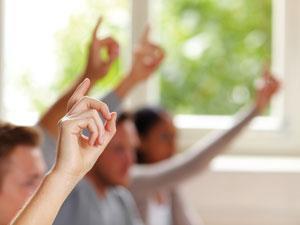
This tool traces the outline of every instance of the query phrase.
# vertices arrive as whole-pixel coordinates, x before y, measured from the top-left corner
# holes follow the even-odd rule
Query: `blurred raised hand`
[[[109,37],[102,39],[98,39],[97,34],[100,26],[104,18],[100,17],[94,29],[92,37],[92,41],[90,46],[88,55],[88,59],[84,75],[92,81],[93,82],[94,80],[94,82],[104,77],[108,72],[113,62],[118,58],[119,54],[119,46],[117,42],[111,37]]]
[[[280,87],[280,83],[270,71],[271,70],[265,69],[262,79],[258,86],[257,90],[256,105],[259,111],[262,112],[267,106],[274,95],[276,94]]]
[[[141,81],[145,80],[158,69],[162,62],[164,58],[164,51],[159,45],[152,43],[149,37],[150,31],[150,27],[151,26],[147,25],[144,31],[138,44],[135,49],[133,57],[133,62],[130,74],[131,79],[138,82]]]
[[[93,32],[91,45],[89,50],[87,64],[84,73],[80,75],[76,81],[71,85],[64,94],[60,96],[56,102],[46,111],[39,121],[39,126],[40,126],[49,133],[52,137],[57,138],[58,134],[57,123],[65,113],[67,103],[76,88],[85,78],[89,78],[90,84],[88,90],[94,86],[98,80],[102,79],[108,72],[112,64],[119,55],[119,45],[114,39],[110,37],[103,39],[97,39],[97,33],[102,21],[102,18],[100,18],[97,23],[95,27]]]
[[[165,56],[163,49],[158,45],[151,42],[149,38],[150,28],[151,27],[147,26],[144,31],[139,42],[134,51],[133,55],[133,59],[132,66],[128,73],[119,84],[115,89],[115,93],[119,98],[123,99],[135,86],[149,78],[158,69],[162,62]]]

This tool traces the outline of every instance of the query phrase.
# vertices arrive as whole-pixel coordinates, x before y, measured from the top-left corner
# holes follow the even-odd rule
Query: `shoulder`
[[[128,208],[135,208],[136,206],[136,204],[132,195],[130,191],[129,191],[125,188],[121,186],[117,186],[110,189],[110,195],[114,197],[112,198],[115,198]]]
[[[132,195],[131,194],[125,187],[120,186],[117,186],[112,188],[111,187],[110,191],[113,195],[122,199],[126,199],[130,200],[132,199]]]

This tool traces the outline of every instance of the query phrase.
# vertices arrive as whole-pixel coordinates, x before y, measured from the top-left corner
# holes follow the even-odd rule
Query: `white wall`
[[[201,215],[206,225],[300,225],[300,173],[290,172],[217,172],[209,171],[194,178],[182,185],[182,193],[186,202],[191,208],[197,212],[197,216]]]

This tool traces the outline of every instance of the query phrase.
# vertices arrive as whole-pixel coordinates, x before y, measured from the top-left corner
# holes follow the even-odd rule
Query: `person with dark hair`
[[[140,141],[136,149],[136,153],[138,166],[134,167],[130,189],[140,210],[142,217],[147,225],[171,225],[169,224],[178,225],[200,224],[194,222],[189,213],[183,206],[184,205],[176,189],[176,185],[195,174],[199,174],[209,163],[213,158],[224,151],[226,147],[254,117],[263,111],[272,97],[278,90],[279,84],[269,71],[265,71],[263,78],[265,83],[262,88],[258,89],[256,101],[254,105],[248,110],[242,109],[240,113],[236,118],[234,125],[228,130],[213,135],[200,141],[193,146],[182,153],[175,156],[176,146],[176,129],[171,117],[167,111],[161,108],[150,107],[146,107],[136,111],[133,116],[135,125]]]
[[[172,121],[172,118],[166,110],[160,107],[154,107],[145,107],[138,110],[133,114],[133,119],[141,142],[139,147],[137,148],[136,153],[137,158],[136,162],[139,164],[149,164],[158,162],[169,158],[175,154],[175,147],[176,130],[175,126]],[[161,129],[158,128],[160,125]]]
[[[17,126],[9,123],[1,122],[0,125],[0,225],[7,225],[29,197],[36,189],[40,183],[44,175],[45,167],[39,147],[41,140],[40,133],[36,128],[32,127]]]

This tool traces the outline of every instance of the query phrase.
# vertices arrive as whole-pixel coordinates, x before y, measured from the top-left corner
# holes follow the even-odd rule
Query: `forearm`
[[[50,135],[56,139],[57,139],[58,135],[57,124],[60,119],[61,119],[66,112],[66,109],[67,103],[72,94],[75,90],[78,85],[87,77],[83,75],[81,75],[67,91],[43,114],[38,123],[38,125],[47,131]],[[96,82],[95,80],[90,80],[91,83],[90,88],[92,88]]]
[[[46,176],[40,187],[30,200],[18,214],[11,224],[12,225],[51,225],[55,219],[58,212],[64,201],[70,193],[77,183],[77,179],[63,176],[60,173],[52,172]]]
[[[114,90],[114,91],[116,94],[120,99],[124,99],[132,90],[140,81],[137,78],[138,76],[133,75],[132,72],[130,72],[126,74],[123,79],[117,86]]]
[[[249,111],[242,111],[242,115],[238,115],[236,121],[232,127],[228,130],[220,132],[215,132],[198,142],[185,152],[160,163],[150,166],[138,166],[133,171],[133,186],[134,190],[147,190],[151,191],[155,186],[156,189],[170,187],[176,183],[180,182],[185,179],[196,173],[199,173],[207,167],[213,158],[222,153],[226,150],[226,147],[241,131],[258,113],[257,107],[252,107]]]

